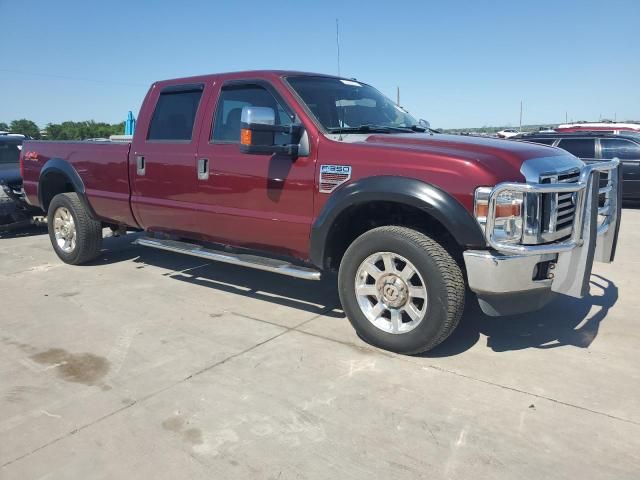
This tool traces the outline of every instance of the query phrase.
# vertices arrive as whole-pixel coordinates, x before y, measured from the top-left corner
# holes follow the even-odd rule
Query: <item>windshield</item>
[[[349,130],[372,130],[383,129],[409,131],[418,124],[417,120],[371,86],[355,81],[330,77],[299,76],[286,78],[288,82],[300,97],[317,120],[328,132],[335,132]]]

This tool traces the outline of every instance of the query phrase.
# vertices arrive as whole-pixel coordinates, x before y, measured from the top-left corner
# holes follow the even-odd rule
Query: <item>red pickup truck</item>
[[[476,294],[483,311],[494,316],[539,309],[557,292],[578,297],[587,294],[593,260],[613,261],[621,213],[618,160],[587,165],[564,150],[532,143],[436,134],[420,126],[419,122],[372,87],[360,81],[324,75],[282,71],[257,71],[192,77],[154,83],[145,97],[132,143],[26,141],[20,160],[28,202],[48,212],[49,232],[55,253],[68,264],[88,263],[100,253],[103,228],[143,230],[137,244],[317,281],[322,272],[338,270],[338,288],[345,313],[362,338],[379,347],[408,354],[427,351],[446,339],[461,319],[467,287]],[[603,186],[598,185],[601,171],[610,180]]]

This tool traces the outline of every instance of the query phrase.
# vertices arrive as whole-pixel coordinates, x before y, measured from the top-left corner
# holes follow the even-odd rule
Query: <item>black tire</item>
[[[338,281],[340,298],[346,315],[360,337],[367,342],[375,346],[398,353],[413,355],[428,351],[441,343],[451,334],[458,324],[463,313],[465,301],[465,286],[464,277],[460,267],[448,252],[438,243],[424,234],[409,228],[397,226],[386,226],[373,229],[360,236],[350,245],[341,261]],[[424,280],[427,296],[426,307],[419,322],[415,328],[405,333],[389,333],[375,326],[366,316],[358,303],[355,284],[359,267],[369,256],[380,252],[390,252],[401,256],[410,261]]]
[[[102,244],[102,226],[101,222],[94,220],[76,193],[63,193],[55,196],[49,205],[48,214],[48,230],[51,242],[56,253],[62,261],[68,264],[77,265],[83,264],[95,259],[99,255]],[[70,213],[73,218],[75,226],[75,247],[71,252],[66,252],[57,244],[55,233],[54,220],[55,212],[60,208],[66,208]]]

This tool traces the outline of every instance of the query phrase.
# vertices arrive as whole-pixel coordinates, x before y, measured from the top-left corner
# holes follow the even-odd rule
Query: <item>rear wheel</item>
[[[359,335],[367,342],[382,348],[403,354],[416,354],[430,350],[446,339],[458,324],[464,308],[465,282],[460,267],[446,250],[438,243],[424,234],[405,227],[387,226],[370,230],[355,240],[347,250],[341,262],[339,274],[339,291],[344,310]]]
[[[54,250],[60,259],[69,264],[78,265],[91,261],[99,255],[102,242],[102,226],[100,222],[93,219],[76,193],[63,193],[55,196],[49,205],[48,214],[48,226],[49,234]]]

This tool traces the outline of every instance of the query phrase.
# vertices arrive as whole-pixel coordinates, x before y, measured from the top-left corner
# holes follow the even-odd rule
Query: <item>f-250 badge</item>
[[[321,165],[320,169],[319,188],[319,193],[331,193],[338,187],[349,180],[351,176],[352,167],[347,165]]]

